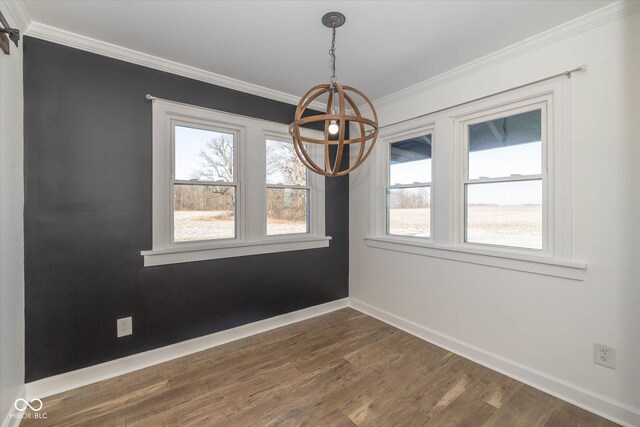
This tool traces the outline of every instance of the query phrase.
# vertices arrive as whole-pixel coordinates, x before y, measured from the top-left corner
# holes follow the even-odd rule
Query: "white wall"
[[[7,56],[0,52],[0,422],[5,419],[24,383],[24,286],[23,211],[24,190],[23,181],[23,103],[22,44],[18,50],[12,43],[11,55]],[[17,26],[16,16],[12,15],[4,2],[0,2],[0,9],[11,25]]]
[[[350,296],[356,306],[400,325],[429,339],[591,409],[631,424],[640,425],[640,251],[640,14],[637,6],[632,14],[609,13],[611,19],[596,20],[599,25],[586,25],[582,31],[515,55],[498,55],[501,59],[477,70],[413,92],[399,99],[391,99],[377,104],[381,124],[391,123],[540,79],[587,63],[588,71],[574,75],[573,208],[573,247],[575,259],[589,263],[582,282],[367,247],[362,238],[369,234],[371,159],[350,177]],[[593,364],[594,340],[617,348],[617,371]]]

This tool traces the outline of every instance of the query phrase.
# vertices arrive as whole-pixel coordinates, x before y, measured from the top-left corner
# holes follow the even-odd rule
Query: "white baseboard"
[[[334,301],[278,316],[197,338],[100,364],[50,377],[39,380],[26,384],[26,399],[42,398],[148,367],[201,351],[227,343],[331,312],[348,306],[348,298]]]
[[[19,396],[27,399],[42,398],[158,364],[237,340],[331,312],[349,306],[406,332],[563,400],[622,425],[627,426],[640,426],[640,410],[584,388],[438,332],[353,298],[347,298],[267,319],[227,330],[93,366],[28,383]],[[20,421],[19,417],[11,417],[11,412],[4,420],[2,427],[17,427]]]
[[[572,404],[622,425],[627,426],[640,426],[640,410],[602,395],[498,355],[430,329],[351,297],[348,304],[355,309],[415,336],[466,358]]]
[[[10,410],[5,417],[2,423],[2,427],[19,427],[21,420],[21,416],[24,411],[18,411],[13,404]],[[16,396],[16,400],[20,399],[24,399],[26,395],[26,389],[24,385],[23,385],[18,392]]]

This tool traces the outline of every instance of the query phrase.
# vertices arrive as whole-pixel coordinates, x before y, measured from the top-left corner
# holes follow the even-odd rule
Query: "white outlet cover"
[[[130,335],[132,334],[132,317],[127,317],[125,318],[117,319],[117,336],[118,338]]]
[[[616,369],[616,352],[615,348],[602,344],[594,342],[594,362],[599,365],[607,367],[612,369]]]

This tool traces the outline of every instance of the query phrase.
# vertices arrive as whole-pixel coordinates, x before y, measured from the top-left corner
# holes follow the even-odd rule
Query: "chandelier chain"
[[[332,75],[330,79],[331,84],[335,84],[337,82],[336,71],[336,62],[335,47],[336,31],[336,27],[332,25],[332,36],[331,49],[329,50],[329,54],[331,58],[332,64]]]

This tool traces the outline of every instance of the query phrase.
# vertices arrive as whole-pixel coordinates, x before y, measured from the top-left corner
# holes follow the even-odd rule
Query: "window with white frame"
[[[388,235],[409,236],[427,238],[431,237],[431,188],[432,174],[431,170],[432,160],[432,134],[427,132],[410,135],[403,135],[400,140],[392,139],[386,141],[388,154],[387,159],[387,184],[385,188],[386,203],[385,230]]]
[[[179,121],[172,122],[173,141],[172,178],[171,182],[173,201],[171,220],[172,238],[173,242],[191,242],[224,239],[235,239],[237,235],[237,213],[236,204],[238,189],[236,170],[236,149],[239,131],[217,127],[211,127]]]
[[[546,175],[545,171],[546,125],[546,102],[518,107],[502,108],[492,112],[483,111],[478,117],[468,119],[461,123],[463,138],[463,172],[461,193],[464,197],[462,233],[465,243],[508,247],[541,251],[546,248],[546,209],[547,203],[545,195]]]
[[[571,82],[563,76],[494,95],[381,128],[380,140],[373,159],[371,231],[365,239],[368,246],[372,247],[581,280],[587,264],[572,259],[571,210],[572,167],[571,156]],[[437,189],[418,201],[406,202],[393,196],[406,188]],[[438,144],[429,144],[429,153],[415,149],[404,152],[414,138],[427,135]],[[430,176],[418,175],[411,166],[429,161]],[[410,170],[409,177],[399,178],[393,168]],[[428,207],[431,220],[428,227],[424,215],[418,213]],[[418,227],[411,227],[410,219],[420,218]]]
[[[267,236],[308,233],[310,229],[310,200],[312,188],[307,184],[309,172],[296,155],[294,146],[292,141],[268,137],[266,141],[266,232]]]
[[[310,249],[328,246],[330,237],[324,236],[324,178],[310,175],[296,157],[291,140],[287,136],[287,125],[162,100],[153,99],[153,215],[152,222],[153,236],[152,249],[141,252],[147,266],[294,250]],[[318,131],[304,129],[307,136],[317,137]],[[322,154],[312,146],[311,155],[321,158]]]

